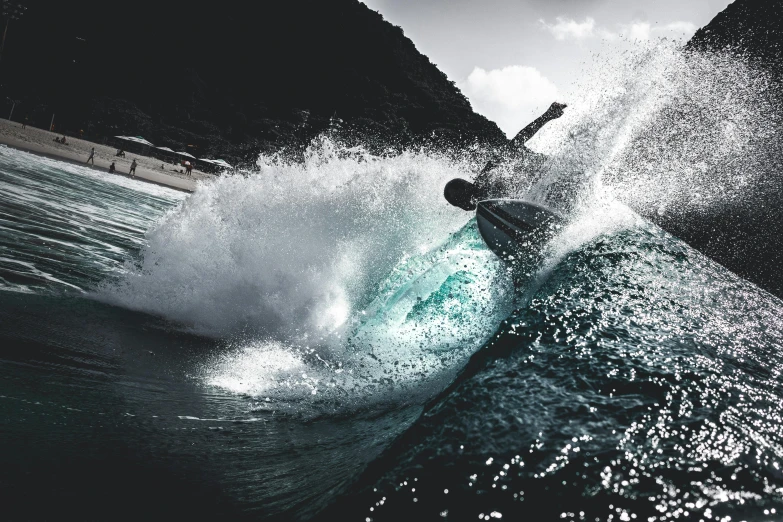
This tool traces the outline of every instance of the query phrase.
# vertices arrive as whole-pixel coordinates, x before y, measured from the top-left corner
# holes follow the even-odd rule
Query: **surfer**
[[[499,197],[505,190],[502,183],[495,174],[496,167],[505,159],[499,155],[495,155],[484,167],[477,176],[474,183],[460,178],[455,178],[447,183],[444,190],[444,196],[449,203],[459,208],[469,211],[476,210],[476,202],[493,197]],[[563,115],[564,109],[568,106],[554,101],[545,113],[522,129],[513,139],[508,142],[506,149],[515,159],[521,159],[534,154],[524,146],[546,123]]]

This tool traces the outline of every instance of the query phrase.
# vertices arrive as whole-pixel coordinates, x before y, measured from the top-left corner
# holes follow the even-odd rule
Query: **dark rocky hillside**
[[[476,141],[494,146],[505,139],[496,124],[477,114],[454,84],[395,27],[357,0],[288,0],[284,2],[253,2],[234,0],[212,3],[143,0],[122,4],[100,0],[53,2],[46,0],[19,0],[29,7],[21,20],[11,22],[0,71],[0,99],[9,111],[8,98],[20,100],[13,117],[46,128],[54,112],[56,131],[75,133],[83,129],[86,137],[98,140],[115,134],[141,135],[156,144],[194,152],[199,156],[218,155],[234,161],[251,161],[260,150],[296,149],[330,126],[375,143],[405,145],[433,142],[443,145],[462,145]]]
[[[763,0],[737,0],[696,33],[687,46],[688,50],[730,52],[739,60],[748,61],[771,76],[773,91],[770,95],[777,109],[776,114],[766,115],[772,128],[780,138],[768,145],[768,150],[758,151],[761,160],[748,167],[760,169],[759,182],[749,189],[742,199],[725,201],[718,213],[702,214],[696,211],[691,215],[673,217],[647,216],[664,228],[730,269],[778,296],[783,297],[783,174],[783,132],[780,128],[780,122],[783,117],[783,91],[781,87],[783,56],[783,2]]]
[[[739,56],[745,58],[770,71],[780,79],[782,73],[781,66],[783,62],[783,29],[780,24],[783,19],[783,3],[779,0],[737,0],[720,13],[706,26],[698,30],[687,46],[691,49],[706,50],[726,50],[734,52]]]

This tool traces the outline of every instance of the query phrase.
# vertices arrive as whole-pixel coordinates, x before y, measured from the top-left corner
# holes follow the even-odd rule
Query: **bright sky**
[[[596,53],[607,52],[607,47],[628,45],[629,41],[645,41],[662,37],[686,40],[728,5],[729,0],[553,0],[361,0],[391,23],[400,26],[421,52],[457,83],[476,111],[496,122],[507,135],[512,135],[545,110],[549,104],[564,93]]]

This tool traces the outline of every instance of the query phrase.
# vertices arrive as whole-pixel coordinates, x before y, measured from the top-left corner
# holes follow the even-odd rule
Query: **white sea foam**
[[[480,240],[468,214],[449,206],[441,196],[446,181],[456,176],[469,176],[458,163],[433,155],[409,153],[389,158],[372,157],[359,151],[336,150],[329,140],[315,144],[302,165],[261,157],[257,173],[225,177],[202,187],[150,232],[137,262],[129,262],[120,280],[100,290],[97,297],[125,307],[159,315],[192,331],[226,339],[230,346],[226,354],[204,363],[198,373],[203,382],[239,393],[292,397],[337,393],[356,386],[387,388],[454,371],[454,359],[462,360],[482,345],[509,310],[513,292],[505,270]]]
[[[179,209],[148,233],[138,266],[131,266],[122,283],[104,294],[118,304],[164,316],[202,333],[223,336],[243,331],[284,339],[302,336],[317,337],[338,331],[352,313],[373,298],[379,284],[402,256],[424,253],[439,245],[469,218],[444,202],[441,195],[444,182],[458,172],[458,166],[425,155],[409,154],[382,160],[361,155],[335,158],[327,146],[311,153],[303,165],[260,159],[261,172],[244,176],[227,176],[200,188]]]

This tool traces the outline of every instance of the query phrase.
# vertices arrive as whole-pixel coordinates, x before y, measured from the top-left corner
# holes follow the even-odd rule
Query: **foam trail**
[[[425,252],[440,244],[466,221],[467,216],[444,203],[441,194],[444,181],[459,171],[459,166],[425,155],[407,154],[384,160],[359,154],[342,158],[335,157],[328,145],[310,153],[304,165],[290,164],[261,158],[259,173],[246,176],[226,176],[200,188],[184,205],[149,233],[139,261],[119,285],[106,289],[101,296],[128,307],[162,315],[206,334],[222,336],[243,331],[284,339],[298,335],[317,336],[338,330],[354,310],[372,298],[377,285],[403,255]]]

